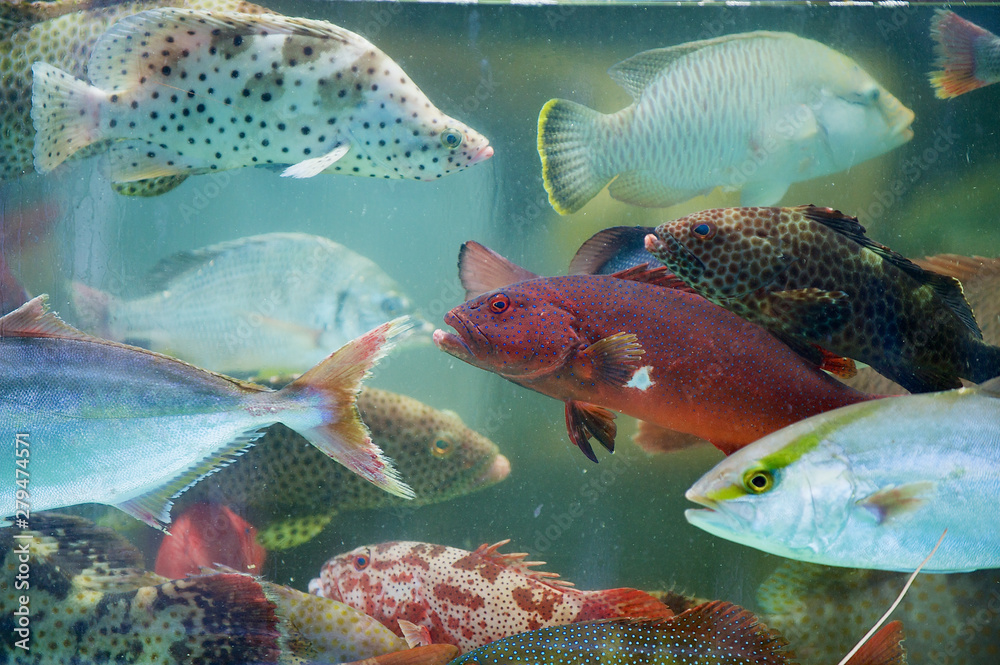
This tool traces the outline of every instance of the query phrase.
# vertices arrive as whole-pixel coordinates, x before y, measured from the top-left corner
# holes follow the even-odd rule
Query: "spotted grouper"
[[[883,245],[869,239],[857,219],[828,208],[801,206],[793,208],[732,208],[707,210],[661,224],[646,240],[646,248],[671,271],[705,298],[765,327],[790,344],[821,347],[832,353],[864,362],[913,393],[961,388],[960,377],[980,384],[1000,374],[1000,348],[986,344],[958,279],[922,268]]]
[[[397,64],[363,37],[328,22],[279,16],[166,8],[149,10],[120,20],[95,43],[87,68],[92,86],[42,61],[33,65],[32,114],[35,129],[34,164],[38,172],[49,173],[74,152],[97,141],[112,140],[109,153],[112,182],[121,183],[160,177],[202,174],[249,166],[287,165],[282,175],[307,179],[322,172],[385,178],[432,180],[488,159],[494,152],[483,135],[438,110]]]
[[[345,603],[376,618],[396,631],[399,620],[410,622],[433,642],[453,644],[466,651],[520,632],[573,622],[625,617],[671,617],[674,612],[648,594],[631,588],[591,591],[577,590],[553,573],[534,570],[541,562],[525,561],[526,554],[504,554],[497,551],[508,540],[492,545],[483,545],[474,551],[418,542],[390,542],[358,548],[330,559],[309,586],[310,592]]]
[[[664,429],[706,439],[728,454],[770,432],[814,414],[876,397],[850,389],[806,361],[762,328],[676,286],[676,279],[666,278],[668,287],[655,282],[665,280],[663,272],[637,268],[611,275],[581,275],[541,278],[472,241],[463,246],[459,266],[469,301],[449,312],[444,319],[458,334],[437,330],[433,337],[438,347],[459,359],[566,403],[565,412],[570,439],[592,460],[597,461],[589,441],[592,437],[612,451],[616,431],[611,408]]]

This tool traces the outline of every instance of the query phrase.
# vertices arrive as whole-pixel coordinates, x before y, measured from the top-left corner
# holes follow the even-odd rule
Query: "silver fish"
[[[168,524],[171,498],[230,461],[276,421],[290,426],[331,457],[391,493],[412,496],[412,490],[399,480],[396,470],[372,442],[356,410],[355,397],[364,376],[408,324],[398,320],[383,325],[348,344],[279,392],[212,373],[166,356],[89,336],[67,325],[45,307],[42,295],[0,319],[0,417],[7,454],[24,467],[24,496],[13,491],[0,494],[0,517],[91,502],[112,505],[156,528]]]
[[[129,342],[185,360],[206,369],[243,376],[295,375],[304,371],[353,338],[396,317],[415,314],[415,309],[396,283],[372,261],[324,237],[298,233],[270,233],[227,242],[170,257],[152,270],[154,293],[132,300],[122,300],[78,283],[73,285],[74,302],[84,330],[109,339]]]
[[[111,180],[117,183],[169,176],[201,174],[248,166],[291,165],[282,175],[304,179],[325,172],[375,177],[432,180],[488,159],[494,152],[483,135],[438,110],[395,62],[361,36],[327,22],[279,16],[166,8],[144,11],[120,20],[96,42],[87,69],[92,86],[44,62],[33,64],[32,117],[35,129],[34,166],[40,173],[48,173],[74,152],[99,140],[115,140],[109,149]]]

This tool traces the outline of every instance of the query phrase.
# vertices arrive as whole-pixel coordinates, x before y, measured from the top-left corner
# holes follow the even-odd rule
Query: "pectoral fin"
[[[778,203],[788,190],[790,183],[783,181],[759,181],[746,183],[741,189],[740,206],[769,206]]]
[[[567,428],[571,441],[582,451],[587,458],[596,463],[599,461],[590,443],[590,439],[594,438],[610,452],[614,451],[615,438],[616,434],[615,414],[606,408],[583,402],[570,400],[565,404],[565,415]]]
[[[838,331],[847,323],[850,313],[849,295],[842,291],[827,291],[814,288],[806,288],[773,292],[769,294],[767,303],[773,317],[783,322],[786,330],[793,330],[799,335],[812,338],[828,336]]]
[[[902,516],[918,509],[929,499],[935,484],[927,480],[895,486],[882,488],[864,499],[860,500],[858,504],[872,513],[879,525],[888,520]]]
[[[837,355],[819,346],[800,339],[784,332],[772,330],[772,333],[805,360],[841,379],[851,379],[857,374],[857,368],[854,360]]]
[[[622,387],[633,377],[638,360],[645,353],[635,334],[622,332],[609,336],[598,341],[584,349],[582,353],[590,362],[593,374],[590,378],[595,382],[604,383],[612,387]]]
[[[282,177],[302,178],[309,178],[315,176],[329,168],[336,162],[346,155],[350,148],[350,144],[342,144],[337,146],[329,152],[319,157],[308,159],[288,167],[281,174]]]

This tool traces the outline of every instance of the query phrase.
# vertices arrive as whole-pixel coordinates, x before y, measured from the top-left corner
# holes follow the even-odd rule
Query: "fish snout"
[[[508,477],[511,470],[511,466],[509,460],[503,454],[498,454],[482,474],[475,481],[475,486],[489,486],[498,483]]]
[[[487,144],[472,156],[468,162],[469,166],[485,161],[492,157],[494,153],[493,147]]]
[[[646,250],[660,261],[676,271],[678,267],[683,267],[686,274],[692,277],[697,277],[703,274],[705,270],[704,262],[675,237],[664,225],[656,229],[655,233],[646,235],[644,243]]]

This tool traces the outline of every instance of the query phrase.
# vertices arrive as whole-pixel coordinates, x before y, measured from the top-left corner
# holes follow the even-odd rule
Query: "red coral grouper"
[[[192,506],[181,515],[171,527],[171,533],[165,536],[158,551],[155,567],[156,574],[172,579],[180,579],[188,575],[200,575],[202,567],[213,567],[220,564],[239,571],[260,575],[266,556],[266,550],[256,542],[256,529],[224,504],[199,503]]]
[[[665,429],[707,439],[727,455],[764,435],[815,414],[876,397],[855,391],[817,369],[768,332],[694,294],[662,285],[678,283],[661,270],[632,269],[611,275],[578,275],[541,279],[475,242],[464,244],[458,264],[469,301],[451,310],[444,319],[458,334],[437,330],[433,337],[437,347],[466,362],[564,402],[570,439],[592,460],[597,461],[588,439],[593,438],[612,451],[616,432],[611,408]]]
[[[410,621],[432,642],[454,644],[464,652],[516,633],[575,622],[627,617],[672,618],[672,610],[648,594],[629,588],[594,591],[577,590],[553,573],[531,570],[542,562],[524,561],[526,554],[501,554],[496,550],[509,540],[491,546],[483,545],[474,551],[417,542],[390,542],[356,549],[328,560],[319,577],[310,581],[309,592],[350,605],[398,632]]]

